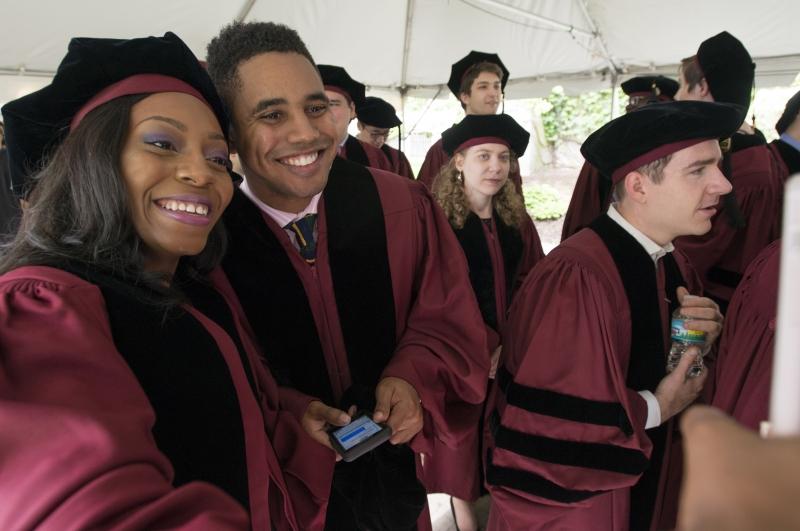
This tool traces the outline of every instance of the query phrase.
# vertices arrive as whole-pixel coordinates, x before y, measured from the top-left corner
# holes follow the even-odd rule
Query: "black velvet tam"
[[[750,55],[742,43],[727,31],[724,31],[702,42],[697,52],[697,58],[715,102],[733,103],[744,107],[745,113],[749,106],[754,80],[755,66]]]
[[[360,107],[356,109],[357,117],[362,123],[375,127],[384,128],[390,128],[398,126],[403,122],[397,117],[395,109],[390,103],[380,98],[371,96],[365,98],[364,104]]]
[[[457,151],[467,147],[484,143],[494,143],[500,140],[508,146],[517,157],[521,157],[525,152],[531,135],[510,116],[506,114],[498,115],[468,115],[459,123],[453,126],[442,133],[443,148],[451,156]]]
[[[317,65],[317,66],[326,89],[335,88],[344,93],[357,108],[364,104],[365,96],[365,86],[352,78],[345,69],[339,66],[327,65]]]
[[[615,183],[622,179],[628,172],[660,158],[705,140],[727,138],[738,129],[742,121],[742,108],[736,105],[696,101],[677,101],[651,104],[632,111],[607,123],[588,137],[581,147],[581,152],[587,161],[597,168],[601,174],[610,176]]]
[[[788,100],[784,111],[775,126],[776,130],[779,134],[783,134],[796,118],[800,110],[800,90]]]
[[[228,118],[210,77],[186,44],[175,34],[168,32],[162,37],[150,37],[130,39],[72,38],[66,55],[60,64],[50,86],[3,105],[2,111],[6,124],[5,131],[12,188],[20,198],[27,194],[30,175],[40,168],[44,159],[64,140],[69,132],[71,119],[96,95],[113,84],[139,74],[156,74],[178,79],[196,89],[213,110],[227,139]],[[142,93],[156,92],[144,89]]]
[[[662,97],[672,100],[679,87],[679,83],[673,79],[663,76],[637,76],[624,82],[620,85],[623,91],[626,95],[643,94],[653,94],[654,97]]]
[[[499,66],[502,72],[501,86],[504,90],[509,77],[509,72],[497,54],[472,51],[463,58],[451,66],[451,73],[447,85],[453,94],[458,98],[460,88],[462,81],[470,68],[479,63],[486,62],[493,63]]]

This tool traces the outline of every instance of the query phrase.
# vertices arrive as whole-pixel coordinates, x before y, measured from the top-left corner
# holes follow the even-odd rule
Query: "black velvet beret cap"
[[[640,93],[645,94],[651,93],[655,96],[660,96],[666,100],[672,100],[679,87],[679,83],[673,79],[663,76],[638,76],[622,82],[620,86],[626,95],[631,95]],[[657,89],[657,93],[654,89]]]
[[[776,130],[779,134],[783,134],[795,119],[800,111],[800,90],[795,95],[790,98],[787,103],[784,111],[775,126]]]
[[[455,63],[451,67],[451,73],[447,85],[453,94],[458,98],[461,84],[468,71],[476,64],[484,62],[493,63],[500,67],[502,73],[501,86],[504,90],[509,77],[509,72],[497,54],[474,51],[470,51],[467,55]]]
[[[365,98],[364,104],[360,107],[356,109],[357,117],[362,123],[375,127],[384,128],[390,128],[398,126],[403,122],[397,117],[395,109],[390,103],[380,98],[371,96]]]
[[[102,92],[111,90],[137,75],[145,78],[117,96],[171,91],[180,85],[205,100],[217,118],[226,137],[228,133],[228,119],[222,103],[209,76],[193,53],[178,36],[168,31],[164,36],[129,39],[74,38],[70,41],[66,55],[60,64],[50,85],[4,105],[2,111],[6,124],[5,130],[12,190],[19,198],[27,195],[31,175],[40,168],[44,160],[69,134],[71,122]],[[155,78],[158,83],[147,83]]]
[[[745,114],[749,107],[754,78],[755,66],[750,55],[741,42],[727,31],[724,31],[702,42],[697,52],[697,59],[715,102],[733,103],[742,106]]]
[[[327,90],[337,90],[344,94],[357,108],[363,104],[365,99],[365,86],[352,78],[343,67],[328,65],[317,65],[323,84]]]
[[[468,115],[459,123],[453,126],[442,133],[443,148],[451,156],[456,152],[471,146],[489,143],[501,143],[507,145],[518,158],[524,154],[531,135],[510,116],[506,114],[498,115]]]
[[[630,172],[648,163],[706,140],[726,138],[736,131],[741,124],[741,108],[735,105],[697,101],[678,101],[672,102],[656,103],[638,108],[607,123],[588,137],[581,147],[581,152],[587,161],[598,169],[601,174],[609,176],[614,183],[619,182]]]

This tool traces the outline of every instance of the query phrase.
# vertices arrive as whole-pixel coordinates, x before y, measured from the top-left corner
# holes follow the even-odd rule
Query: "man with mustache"
[[[320,76],[312,57],[295,31],[285,26],[271,23],[236,23],[223,28],[208,46],[209,72],[232,116],[232,143],[241,160],[245,178],[224,218],[231,239],[223,268],[260,343],[267,364],[282,387],[282,404],[317,430],[319,442],[327,443],[326,426],[347,424],[349,408],[355,405],[392,429],[391,441],[350,463],[340,462],[334,472],[325,529],[431,529],[425,505],[425,490],[416,477],[416,457],[430,453],[436,444],[454,447],[474,433],[485,391],[489,360],[481,315],[471,290],[465,260],[445,218],[423,185],[393,174],[361,166],[336,157],[339,138]]]
[[[458,100],[467,115],[483,115],[496,114],[503,97],[503,92],[509,77],[509,72],[497,54],[472,51],[453,65],[447,86]],[[417,178],[429,188],[441,169],[451,160],[443,148],[441,137],[429,149]],[[521,179],[519,168],[515,166],[509,176],[521,192]]]

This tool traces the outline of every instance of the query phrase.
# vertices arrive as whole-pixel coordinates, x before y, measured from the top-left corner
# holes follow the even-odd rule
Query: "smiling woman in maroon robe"
[[[333,453],[305,434],[298,420],[278,410],[277,386],[261,364],[245,325],[231,310],[235,302],[210,289],[201,278],[220,261],[225,244],[219,221],[233,194],[228,153],[227,118],[213,84],[188,47],[172,32],[159,39],[74,39],[51,85],[4,106],[15,190],[28,198],[19,232],[0,259],[0,457],[0,529],[310,529],[321,526],[321,511],[334,461]],[[319,482],[307,481],[311,465]],[[44,167],[32,177],[26,169]]]

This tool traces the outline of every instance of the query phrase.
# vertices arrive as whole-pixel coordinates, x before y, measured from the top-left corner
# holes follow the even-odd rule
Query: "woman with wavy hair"
[[[298,420],[278,410],[277,386],[265,369],[232,300],[222,297],[205,279],[220,261],[226,245],[220,219],[233,194],[228,147],[227,115],[209,77],[187,46],[174,34],[129,40],[74,38],[50,86],[3,106],[13,187],[26,203],[19,231],[0,256],[0,445],[0,529],[311,529],[324,521],[313,504],[326,497],[328,484],[321,471],[333,469],[334,453],[307,436]],[[316,480],[308,480],[308,462],[314,462]]]
[[[490,379],[494,376],[502,349],[501,340],[509,306],[515,291],[531,268],[544,256],[537,231],[525,208],[523,199],[508,176],[526,149],[530,135],[510,115],[495,115],[469,115],[442,134],[443,148],[452,157],[433,182],[433,193],[446,215],[465,253],[470,271],[470,280],[488,332],[491,361]],[[480,428],[474,446],[464,445],[465,451],[451,452],[450,458],[428,465],[436,474],[446,474],[448,470],[456,470],[463,474],[465,470],[477,467],[475,473],[469,475],[470,481],[462,481],[465,490],[452,494],[451,506],[457,527],[463,531],[478,528],[469,500],[475,500],[481,492],[480,467]]]

